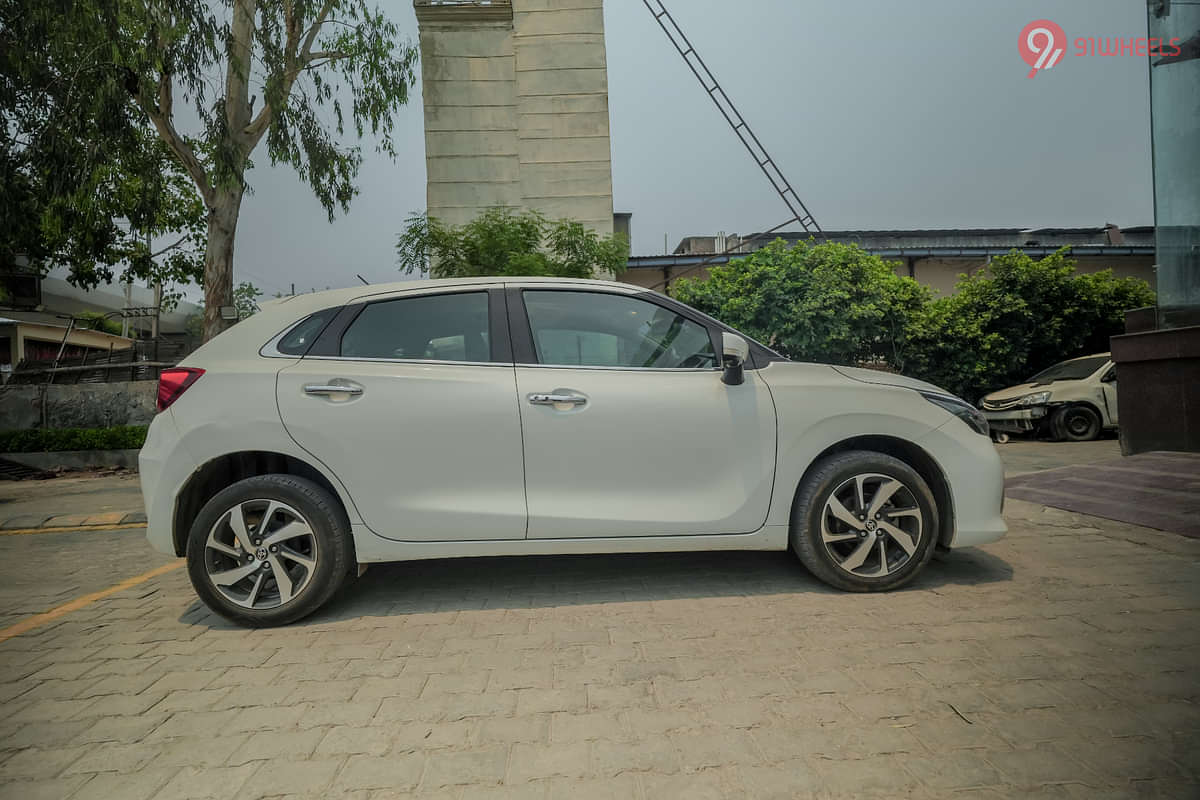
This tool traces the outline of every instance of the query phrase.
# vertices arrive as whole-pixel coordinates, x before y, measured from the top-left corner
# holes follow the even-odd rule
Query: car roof
[[[305,299],[302,304],[307,307],[329,307],[367,299],[373,296],[412,291],[422,291],[465,286],[497,286],[505,284],[519,286],[545,284],[576,284],[583,287],[618,289],[622,291],[646,291],[639,286],[614,281],[551,277],[517,276],[482,276],[446,279],[419,279],[341,288],[279,298],[259,303],[260,307],[264,309],[301,298]]]
[[[1071,363],[1071,362],[1102,357],[1110,357],[1110,352],[1105,352],[1103,353],[1098,353],[1087,355],[1065,360],[1058,363]]]

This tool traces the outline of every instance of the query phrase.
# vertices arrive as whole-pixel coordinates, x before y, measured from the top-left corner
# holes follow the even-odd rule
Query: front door
[[[523,429],[529,538],[588,538],[736,533],[752,532],[764,525],[771,497],[776,444],[775,411],[768,389],[752,369],[741,386],[724,385],[712,330],[646,298],[613,292],[527,289],[509,295],[515,335],[529,340],[525,360],[516,370]]]
[[[1107,423],[1114,426],[1118,424],[1117,383],[1117,365],[1112,365],[1102,378],[1101,389],[1108,418]]]
[[[523,539],[527,531],[521,435],[513,366],[507,348],[502,296],[496,291],[491,304],[486,290],[387,299],[367,304],[341,335],[333,356],[308,356],[278,374],[277,395],[283,422],[295,441],[327,466],[346,487],[365,523],[378,534],[396,540],[427,541]],[[504,349],[496,346],[496,331],[504,331]]]

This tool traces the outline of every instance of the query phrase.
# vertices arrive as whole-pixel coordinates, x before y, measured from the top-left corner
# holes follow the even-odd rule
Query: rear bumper
[[[1038,428],[1047,414],[1047,409],[1044,405],[1025,409],[997,411],[982,410],[991,429],[1007,432],[1030,432]]]
[[[177,555],[173,537],[176,492],[198,465],[183,450],[175,421],[170,409],[155,416],[148,430],[146,440],[139,454],[139,475],[147,519],[147,539],[153,548],[159,552],[173,556]]]

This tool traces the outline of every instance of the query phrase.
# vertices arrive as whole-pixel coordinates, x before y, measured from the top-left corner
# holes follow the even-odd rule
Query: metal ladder
[[[648,9],[727,121],[787,207],[792,216],[784,225],[794,221],[800,224],[806,232],[821,234],[821,229],[805,205],[706,65],[703,60],[660,0],[642,0]]]

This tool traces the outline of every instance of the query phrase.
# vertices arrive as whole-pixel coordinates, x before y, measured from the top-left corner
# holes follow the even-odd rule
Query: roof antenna
[[[365,285],[370,285],[370,283],[360,274],[356,274],[356,277]]]

